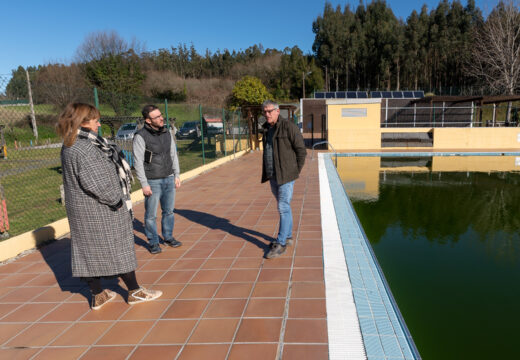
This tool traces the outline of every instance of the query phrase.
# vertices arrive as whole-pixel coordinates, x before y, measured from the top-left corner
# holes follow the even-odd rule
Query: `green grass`
[[[7,158],[0,159],[0,184],[4,190],[10,225],[9,235],[14,236],[39,228],[66,216],[65,208],[61,204],[60,186],[62,182],[60,154],[61,148],[16,150],[12,147],[7,148]],[[192,144],[192,140],[181,140],[177,142],[181,172],[183,173],[203,165],[202,148],[201,142]],[[216,152],[214,142],[209,147],[205,141],[205,163],[207,164],[224,155]],[[133,191],[140,190],[140,183],[134,175],[135,181],[132,186]]]

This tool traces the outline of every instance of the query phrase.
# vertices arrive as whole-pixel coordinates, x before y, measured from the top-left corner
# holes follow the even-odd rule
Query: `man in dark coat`
[[[292,244],[292,229],[293,223],[291,207],[293,192],[294,182],[298,177],[304,165],[306,154],[306,150],[303,138],[297,125],[279,116],[280,115],[279,104],[267,99],[262,105],[262,111],[266,121],[264,125],[263,147],[264,151],[263,156],[262,183],[269,180],[272,192],[277,201],[280,218],[279,231],[276,241],[272,242],[266,257],[270,259],[282,255],[286,250],[286,246]]]
[[[181,186],[179,164],[174,137],[164,125],[164,119],[159,109],[154,105],[147,105],[141,110],[146,124],[134,136],[133,144],[134,166],[145,197],[145,232],[150,245],[150,253],[155,254],[161,252],[156,222],[157,209],[159,202],[162,210],[161,224],[164,243],[176,248],[182,244],[173,238],[175,190]]]

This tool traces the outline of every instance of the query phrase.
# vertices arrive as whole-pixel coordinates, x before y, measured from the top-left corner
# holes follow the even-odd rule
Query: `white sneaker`
[[[158,290],[151,290],[141,287],[141,288],[134,290],[130,291],[128,297],[128,304],[131,305],[143,302],[151,301],[156,299],[160,297],[162,295],[162,291]]]
[[[101,308],[101,307],[115,298],[116,294],[116,293],[110,290],[106,289],[100,293],[96,295],[92,295],[92,310],[97,310]]]

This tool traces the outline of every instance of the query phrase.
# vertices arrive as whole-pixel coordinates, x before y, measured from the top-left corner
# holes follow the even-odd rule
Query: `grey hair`
[[[275,102],[272,100],[265,100],[262,104],[262,109],[263,111],[266,107],[271,105],[275,109],[279,109],[279,104]]]

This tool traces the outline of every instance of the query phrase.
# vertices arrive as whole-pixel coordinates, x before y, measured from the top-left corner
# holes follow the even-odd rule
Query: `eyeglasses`
[[[274,108],[273,109],[265,110],[261,111],[264,113],[262,114],[268,115],[266,114],[270,114],[274,111],[279,109]]]
[[[162,118],[162,114],[159,115],[154,117],[150,117],[150,120],[155,120],[161,118]]]

